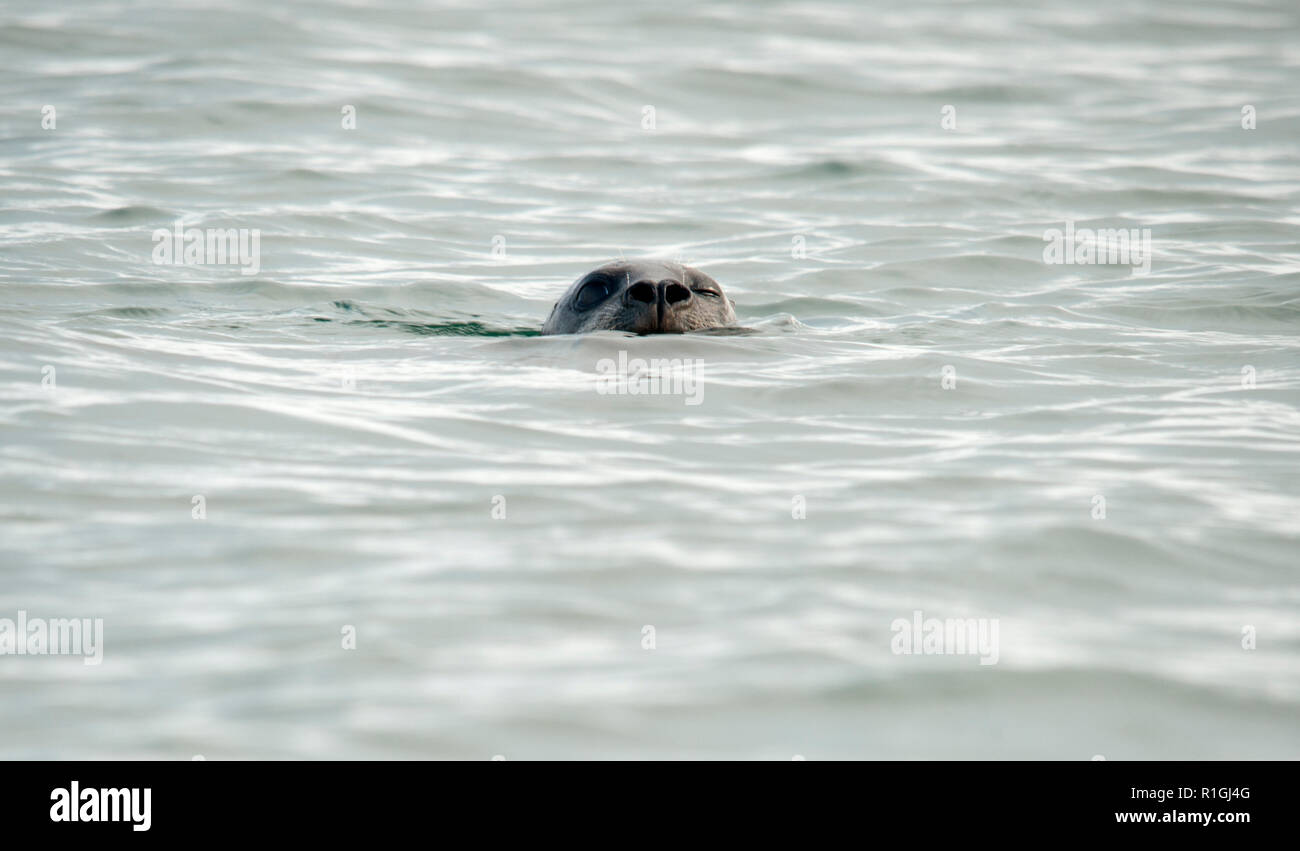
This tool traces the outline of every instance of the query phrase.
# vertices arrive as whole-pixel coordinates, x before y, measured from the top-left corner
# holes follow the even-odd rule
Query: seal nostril
[[[670,305],[686,301],[691,298],[691,290],[682,284],[675,282],[668,282],[665,286],[665,301]]]
[[[651,284],[644,282],[639,282],[628,289],[628,296],[633,300],[645,303],[654,303],[656,300],[656,294],[655,289]]]

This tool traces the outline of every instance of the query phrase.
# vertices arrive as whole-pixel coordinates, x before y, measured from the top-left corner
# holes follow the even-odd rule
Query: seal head
[[[717,282],[697,269],[673,262],[638,260],[609,263],[579,278],[554,307],[542,330],[543,335],[582,333],[601,330],[619,330],[639,334],[680,333],[729,325],[735,322],[734,305]]]

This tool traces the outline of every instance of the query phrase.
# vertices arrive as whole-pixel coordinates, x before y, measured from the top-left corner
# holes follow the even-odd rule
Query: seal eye
[[[720,297],[720,293],[711,289],[700,287],[696,287],[692,290],[697,294],[715,298]]]
[[[597,278],[585,284],[579,291],[575,299],[575,307],[582,311],[589,310],[602,302],[610,296],[614,289],[614,284],[607,279]]]

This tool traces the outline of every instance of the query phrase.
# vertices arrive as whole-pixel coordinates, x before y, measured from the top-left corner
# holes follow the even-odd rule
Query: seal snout
[[[648,282],[643,281],[635,284],[628,288],[627,293],[627,297],[633,301],[649,304],[655,303],[657,299],[657,290],[655,286]]]
[[[673,281],[667,281],[660,284],[664,301],[669,305],[674,305],[681,302],[689,301],[692,295],[690,289],[680,283]]]
[[[655,328],[667,331],[672,323],[665,323],[665,318],[671,311],[687,305],[693,297],[691,289],[680,282],[669,279],[655,283],[648,281],[640,281],[627,288],[625,298],[627,305],[653,315]]]

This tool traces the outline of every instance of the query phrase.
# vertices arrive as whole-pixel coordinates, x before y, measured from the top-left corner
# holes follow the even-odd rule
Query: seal
[[[726,326],[735,322],[734,304],[715,280],[696,269],[679,263],[653,260],[622,261],[606,264],[579,278],[555,305],[542,330],[542,335],[575,334],[603,330],[620,330],[638,334],[679,333]]]

